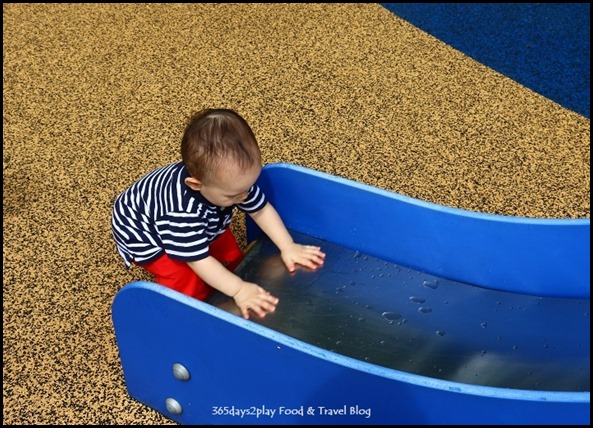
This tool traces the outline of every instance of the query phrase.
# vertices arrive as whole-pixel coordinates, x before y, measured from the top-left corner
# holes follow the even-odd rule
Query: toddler
[[[288,270],[293,273],[297,264],[313,269],[323,266],[325,255],[319,247],[295,243],[277,212],[256,183],[262,167],[261,153],[253,132],[247,122],[235,111],[227,109],[205,109],[193,115],[184,132],[181,145],[181,161],[158,168],[138,180],[116,198],[112,215],[112,230],[117,249],[129,268],[133,262],[150,272],[158,283],[200,300],[208,301],[215,289],[233,298],[242,316],[248,320],[251,310],[260,317],[275,311],[278,299],[256,284],[244,281],[233,272],[244,256],[229,226],[236,207],[248,214],[280,250],[282,259]]]

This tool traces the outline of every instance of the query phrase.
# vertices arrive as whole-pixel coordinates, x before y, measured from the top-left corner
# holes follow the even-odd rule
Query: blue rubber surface
[[[391,12],[474,59],[559,104],[586,117],[590,118],[590,5],[586,3],[470,3],[381,3]]]

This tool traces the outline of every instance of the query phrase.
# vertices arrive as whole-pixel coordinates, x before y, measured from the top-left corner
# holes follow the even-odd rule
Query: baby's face
[[[227,168],[223,171],[219,171],[216,175],[203,182],[200,191],[203,196],[214,205],[226,207],[242,203],[247,197],[250,189],[256,181],[261,171],[261,165],[255,164],[248,169],[232,168]]]

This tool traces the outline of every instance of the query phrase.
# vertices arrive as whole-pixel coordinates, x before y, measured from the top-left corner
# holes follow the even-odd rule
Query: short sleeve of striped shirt
[[[250,189],[249,193],[246,199],[243,203],[236,205],[238,209],[247,213],[254,213],[262,209],[267,203],[267,199],[265,195],[258,185],[254,184]]]

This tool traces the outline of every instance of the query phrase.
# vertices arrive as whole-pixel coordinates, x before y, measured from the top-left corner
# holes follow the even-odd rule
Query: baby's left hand
[[[321,251],[320,247],[308,245],[304,245],[293,243],[281,249],[281,257],[289,272],[294,272],[296,268],[296,263],[314,270],[322,266],[326,255]]]

